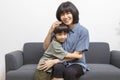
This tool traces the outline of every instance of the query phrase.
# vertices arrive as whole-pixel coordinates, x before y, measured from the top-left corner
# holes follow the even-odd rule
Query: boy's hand
[[[42,65],[40,65],[39,69],[45,71],[46,71],[52,67],[53,67],[53,65],[61,61],[57,59],[53,59],[55,60],[49,60],[45,61]]]

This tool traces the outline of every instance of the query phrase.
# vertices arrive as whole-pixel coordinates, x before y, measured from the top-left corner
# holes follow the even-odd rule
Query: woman
[[[89,34],[87,29],[81,25],[80,26],[79,19],[79,14],[78,10],[73,3],[72,3],[68,1],[66,2],[61,3],[61,4],[58,8],[56,14],[57,19],[59,20],[52,24],[52,25],[48,33],[44,42],[44,49],[47,49],[51,41],[53,36],[52,34],[55,28],[56,27],[62,23],[66,24],[69,27],[70,31],[68,34],[67,40],[63,43],[63,48],[67,51],[73,53],[73,52],[75,53],[79,53],[77,54],[81,55],[81,58],[79,59],[72,59],[68,61],[62,61],[58,59],[50,60],[46,61],[40,68],[42,70],[46,71],[50,68],[53,67],[53,72],[52,74],[53,80],[76,80],[87,71],[87,68],[85,58],[85,54],[84,52],[88,50],[89,44]]]
[[[49,46],[46,50],[44,54],[41,58],[38,64],[37,69],[34,75],[34,80],[51,80],[52,76],[51,78],[52,70],[51,68],[48,70],[47,71],[39,70],[39,67],[43,64],[45,64],[43,63],[47,60],[59,59],[63,60],[64,59],[74,59],[74,58],[78,59],[82,57],[78,54],[74,53],[72,53],[72,54],[65,51],[62,47],[62,45],[67,38],[67,35],[69,31],[69,29],[66,25],[62,24],[59,25],[61,26],[56,27],[54,31],[55,38],[54,36],[54,38],[51,42]]]

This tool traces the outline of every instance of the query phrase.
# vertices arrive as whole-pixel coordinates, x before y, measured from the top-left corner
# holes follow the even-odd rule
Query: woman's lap
[[[57,63],[59,64],[54,65],[53,69],[53,73],[52,76],[56,78],[64,78],[64,80],[75,80],[80,77],[80,76],[84,74],[83,70],[81,65],[76,64],[70,65],[72,66],[67,67],[63,64],[61,63]]]

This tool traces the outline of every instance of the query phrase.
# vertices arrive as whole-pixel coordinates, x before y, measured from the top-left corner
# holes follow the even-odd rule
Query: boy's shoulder
[[[58,48],[63,46],[58,42],[59,41],[54,40],[52,40],[51,44],[53,47],[54,48]]]
[[[54,39],[53,39],[51,43],[51,44],[56,45],[61,45],[59,42]]]

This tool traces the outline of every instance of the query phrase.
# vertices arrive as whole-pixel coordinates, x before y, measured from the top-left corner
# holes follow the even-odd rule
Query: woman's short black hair
[[[60,21],[61,21],[60,16],[61,18],[61,14],[68,12],[71,12],[73,16],[73,24],[76,23],[80,22],[79,21],[79,12],[77,8],[76,8],[74,4],[68,1],[66,2],[61,3],[61,4],[58,8],[56,12],[56,18]]]
[[[54,34],[60,33],[63,32],[68,33],[69,32],[69,28],[64,24],[60,24],[59,26],[55,28],[53,32],[54,32]]]

